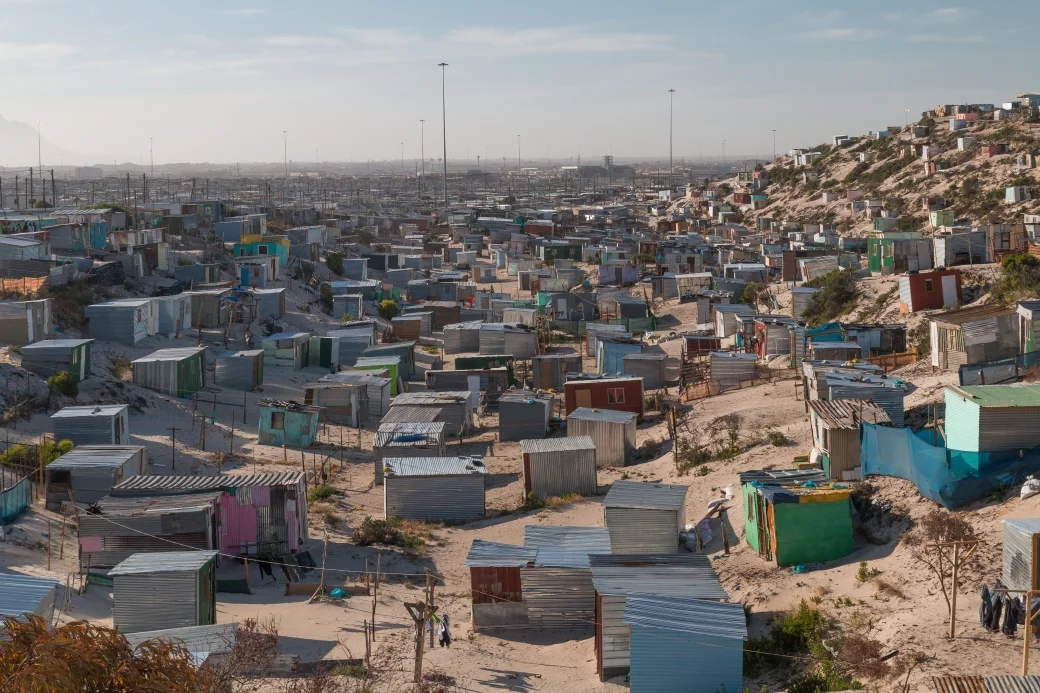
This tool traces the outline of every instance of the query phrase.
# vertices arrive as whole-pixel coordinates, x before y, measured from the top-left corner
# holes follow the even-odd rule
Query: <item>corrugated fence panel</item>
[[[1005,587],[1018,590],[1033,589],[1036,582],[1036,576],[1031,575],[1033,568],[1034,536],[1040,533],[1040,519],[1028,519],[1004,520],[1003,543],[1003,564],[1002,581]]]
[[[481,518],[485,513],[485,475],[400,477],[390,476],[384,478],[384,497],[385,517],[398,517],[428,521],[451,521]]]
[[[681,633],[659,629],[633,626],[631,630],[631,654],[630,693],[715,693],[743,690],[742,641],[705,635],[685,636]]]
[[[608,508],[604,510],[605,521],[611,538],[612,554],[662,554],[678,552],[678,520],[674,511],[637,508]]]
[[[122,575],[114,576],[113,595],[113,622],[115,627],[124,632],[132,632],[199,625],[197,607],[198,594],[195,571],[152,574]]]
[[[12,522],[27,508],[30,502],[31,488],[30,478],[26,477],[0,494],[0,519],[5,524]]]
[[[594,495],[597,487],[596,464],[596,453],[595,449],[585,450],[572,450],[567,450],[527,453],[529,460],[531,494],[538,499],[574,493],[585,496]]]
[[[586,569],[556,568],[520,568],[523,598],[528,607],[531,626],[561,630],[592,630],[595,619],[595,594],[590,571]]]

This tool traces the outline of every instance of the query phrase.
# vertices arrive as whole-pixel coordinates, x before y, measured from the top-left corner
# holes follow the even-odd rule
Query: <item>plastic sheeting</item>
[[[892,428],[863,423],[861,458],[864,475],[878,474],[906,479],[915,484],[922,496],[941,504],[948,509],[960,507],[1022,481],[1028,475],[1040,472],[1040,447],[1020,455],[1018,450],[982,453],[952,450],[934,445],[927,441],[933,436],[931,431],[922,431],[916,434],[905,428]]]

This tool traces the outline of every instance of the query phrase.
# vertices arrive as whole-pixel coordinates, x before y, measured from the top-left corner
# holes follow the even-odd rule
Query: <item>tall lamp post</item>
[[[669,96],[669,161],[670,165],[669,182],[669,187],[671,190],[674,186],[673,144],[673,97],[675,90],[673,88],[668,90]]]
[[[443,131],[442,135],[443,139],[443,162],[444,184],[444,203],[446,213],[448,208],[448,180],[447,167],[446,144],[446,111],[445,88],[445,68],[449,65],[445,62],[438,64],[442,69],[442,121]]]

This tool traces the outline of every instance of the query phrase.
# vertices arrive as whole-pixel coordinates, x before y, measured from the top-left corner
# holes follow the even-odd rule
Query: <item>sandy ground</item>
[[[601,684],[596,677],[592,633],[510,632],[472,634],[469,625],[469,576],[463,562],[473,538],[521,544],[525,524],[602,525],[602,495],[617,478],[688,484],[687,521],[701,519],[708,503],[730,487],[736,492],[726,517],[730,554],[722,551],[721,524],[715,520],[713,542],[705,547],[732,599],[752,606],[752,633],[762,632],[770,616],[810,598],[842,624],[863,627],[893,650],[919,650],[932,658],[911,679],[911,689],[926,690],[931,675],[1017,673],[1022,642],[983,632],[977,622],[978,587],[1000,575],[1000,520],[1008,516],[1036,516],[1040,511],[1040,497],[1021,502],[1012,488],[1007,500],[959,511],[983,536],[982,549],[965,573],[958,609],[959,639],[949,642],[944,602],[935,582],[899,540],[903,530],[932,507],[909,483],[892,479],[873,480],[875,508],[850,557],[795,575],[761,559],[745,542],[737,474],[744,470],[789,467],[794,457],[810,453],[811,439],[804,402],[797,401],[793,380],[727,393],[686,407],[689,430],[704,430],[719,416],[738,414],[743,453],[730,460],[709,462],[694,475],[678,476],[669,442],[663,443],[652,457],[626,467],[599,471],[600,495],[536,511],[523,511],[520,444],[497,442],[497,414],[483,416],[475,433],[449,447],[453,454],[488,454],[487,518],[463,525],[433,528],[425,549],[414,554],[387,548],[361,548],[351,543],[352,529],[367,516],[382,517],[381,488],[373,485],[371,433],[328,427],[323,433],[324,455],[333,452],[332,485],[343,492],[341,497],[311,506],[312,539],[305,548],[320,559],[325,514],[337,519],[328,529],[328,581],[355,581],[378,563],[384,580],[376,607],[377,646],[393,648],[404,671],[411,667],[411,623],[403,603],[420,600],[427,568],[443,576],[436,595],[440,611],[453,617],[455,641],[450,650],[438,648],[426,654],[426,662],[452,673],[468,691],[613,691],[628,688],[623,679]],[[183,342],[156,336],[133,348],[97,342],[93,366],[105,383],[80,395],[80,401],[129,402],[133,407],[130,423],[133,443],[148,446],[152,473],[214,473],[216,453],[234,451],[234,458],[222,470],[272,470],[301,467],[300,453],[257,445],[255,400],[260,397],[300,398],[300,385],[318,379],[323,371],[267,369],[263,392],[247,394],[247,423],[242,425],[240,409],[217,405],[203,451],[188,401],[166,397],[114,379],[109,372],[115,355],[130,359]],[[284,597],[284,577],[264,578],[252,567],[253,595],[218,594],[219,623],[273,617],[278,621],[283,650],[309,661],[359,656],[363,651],[362,622],[371,617],[372,599],[359,595],[338,603],[306,604],[306,597]],[[65,535],[64,558],[59,558],[61,517],[36,505],[7,530],[0,548],[0,566],[13,571],[50,576],[63,583],[76,569],[74,532]],[[111,624],[112,595],[104,588],[92,585],[84,595],[74,594],[61,620],[85,618]],[[935,374],[923,363],[897,372],[915,385],[906,406],[938,402],[951,374]],[[332,319],[301,309],[314,297],[294,285],[282,327],[321,331],[332,327]],[[871,312],[877,296],[891,295],[893,278],[863,280],[864,297],[857,319],[875,321],[903,320],[887,306]],[[657,336],[695,328],[695,307],[671,301],[654,304],[661,321]],[[51,429],[47,416],[41,413],[6,429],[12,440],[34,440]],[[639,443],[668,440],[662,419],[650,414],[639,430]],[[880,572],[879,578],[860,584],[855,577],[861,560]],[[783,678],[746,682],[750,688],[783,689]],[[241,393],[209,388],[205,396],[241,402]],[[5,349],[1,360],[16,374],[20,356]],[[767,442],[767,431],[781,432],[789,442],[777,448]],[[682,341],[664,339],[661,348],[676,356]],[[877,590],[879,579],[894,585],[903,596]],[[501,281],[495,288],[516,293],[515,281]],[[873,681],[871,686],[887,690],[897,687],[893,681]],[[777,286],[780,305],[789,306],[789,294]],[[302,467],[312,469],[317,459],[307,452]],[[177,428],[175,462],[169,428]],[[48,533],[51,546],[51,569],[47,569]]]

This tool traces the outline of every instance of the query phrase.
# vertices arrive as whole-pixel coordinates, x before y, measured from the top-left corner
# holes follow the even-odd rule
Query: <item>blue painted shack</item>
[[[631,354],[642,354],[643,343],[632,339],[603,335],[599,335],[597,339],[597,347],[596,358],[597,372],[603,374],[619,374],[624,373],[624,356]]]
[[[743,690],[743,643],[747,638],[746,616],[742,604],[674,596],[642,595],[628,595],[624,609],[624,622],[631,627],[630,645],[631,659],[629,679],[631,693],[657,693],[662,690],[671,693],[714,693]]]
[[[317,441],[318,430],[321,408],[302,404],[290,400],[286,401],[262,399],[256,403],[260,410],[259,433],[259,443],[263,445],[305,447]]]

